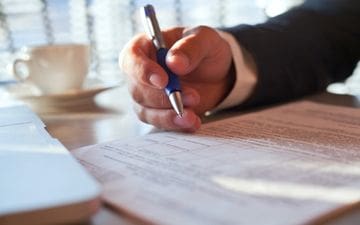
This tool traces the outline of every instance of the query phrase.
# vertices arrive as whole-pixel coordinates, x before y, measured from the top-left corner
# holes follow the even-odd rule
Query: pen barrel
[[[166,62],[166,56],[168,51],[169,50],[165,48],[161,48],[157,50],[157,60],[158,64],[162,66],[162,67],[166,72],[168,76],[168,83],[166,87],[165,88],[166,94],[169,95],[173,92],[178,91],[180,92],[181,90],[180,82],[177,75],[174,73],[167,67]]]

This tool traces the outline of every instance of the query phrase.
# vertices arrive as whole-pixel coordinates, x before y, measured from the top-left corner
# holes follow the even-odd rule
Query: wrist
[[[229,71],[227,79],[227,84],[224,89],[222,100],[215,107],[212,112],[240,105],[242,103],[251,95],[255,86],[257,82],[257,69],[256,64],[250,52],[249,52],[229,33],[221,32],[221,36],[229,43],[232,54],[232,60],[231,67],[229,67]]]

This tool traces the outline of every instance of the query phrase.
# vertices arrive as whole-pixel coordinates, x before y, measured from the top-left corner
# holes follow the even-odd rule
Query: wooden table
[[[145,125],[137,120],[136,116],[132,112],[132,108],[129,96],[125,87],[121,87],[98,95],[94,102],[89,102],[85,104],[77,106],[67,111],[63,111],[59,113],[38,113],[46,125],[49,132],[53,137],[58,139],[70,150],[84,146],[132,136],[145,134],[149,131],[151,127]],[[141,223],[111,209],[104,205],[93,217],[90,221],[83,224],[114,225],[120,225],[141,224]],[[358,98],[350,96],[342,96],[325,93],[307,98],[314,101],[338,105],[344,105],[356,107],[360,107],[360,102]],[[360,221],[360,210],[355,210],[351,216],[342,217],[328,224],[352,224],[356,221]]]
[[[60,109],[59,112],[38,112],[38,114],[47,126],[47,129],[52,136],[58,139],[70,150],[80,147],[126,137],[144,134],[150,129],[150,126],[140,122],[133,113],[132,106],[129,95],[125,87],[118,87],[101,93],[92,101],[87,101],[79,104],[68,109]]]

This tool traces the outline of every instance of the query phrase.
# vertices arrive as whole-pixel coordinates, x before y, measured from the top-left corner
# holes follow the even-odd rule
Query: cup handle
[[[30,60],[22,59],[15,59],[12,66],[12,72],[16,79],[17,79],[21,81],[27,80],[25,79],[29,76],[28,61]],[[21,66],[22,65],[26,67],[26,73],[20,70],[19,66]]]

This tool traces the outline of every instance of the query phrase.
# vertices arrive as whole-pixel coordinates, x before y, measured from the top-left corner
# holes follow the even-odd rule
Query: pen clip
[[[154,8],[152,5],[149,4],[143,7],[143,14],[142,12],[144,22],[147,28],[147,32],[153,43],[157,49],[164,48],[166,48],[165,44],[156,16]]]

